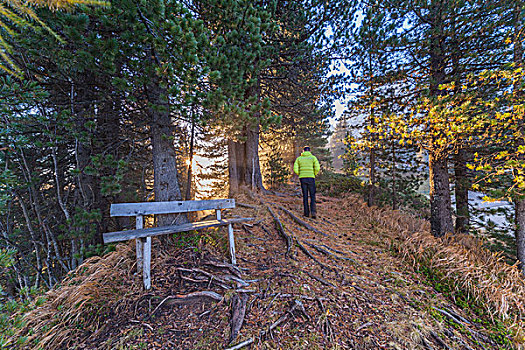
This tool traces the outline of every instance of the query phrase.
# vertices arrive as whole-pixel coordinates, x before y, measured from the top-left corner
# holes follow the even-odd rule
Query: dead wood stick
[[[240,293],[234,295],[232,299],[232,309],[231,326],[231,330],[229,339],[228,343],[231,344],[237,337],[243,324],[245,316],[246,310],[246,304],[248,299],[248,295],[244,293]]]
[[[148,328],[152,331],[154,331],[153,327],[150,325],[144,322],[143,322],[136,320],[130,320],[130,322],[135,323],[139,323],[144,326]]]
[[[250,338],[232,347],[225,349],[226,350],[237,350],[242,348],[253,343],[254,342],[254,338]]]
[[[301,270],[305,273],[311,278],[316,280],[322,284],[328,286],[335,288],[337,288],[334,284],[320,277],[314,275],[307,271],[303,270]]]
[[[294,299],[294,303],[292,307],[288,310],[274,322],[274,323],[270,325],[267,331],[262,331],[261,333],[261,337],[263,337],[270,333],[271,331],[287,320],[290,315],[293,315],[297,308],[301,308],[301,306],[304,308],[303,304],[299,301]],[[306,313],[305,314],[307,317]]]
[[[221,283],[226,284],[229,282],[235,282],[237,285],[237,287],[245,287],[249,286],[249,283],[240,278],[237,277],[232,275],[228,275],[216,276],[208,272],[201,269],[195,268],[188,269],[186,268],[177,267],[176,270],[183,272],[193,272],[202,274],[208,277],[213,281],[217,281]]]
[[[328,270],[329,271],[335,272],[335,269],[331,267],[326,265],[321,262],[311,254],[309,250],[301,244],[301,243],[298,239],[294,239],[296,240],[296,243],[300,249],[302,251],[309,257],[313,260],[320,266],[324,269]]]
[[[195,279],[181,275],[180,277],[184,280],[194,283],[206,283],[208,284],[212,282],[219,286],[220,287],[227,290],[230,289],[234,288],[233,287],[225,285],[226,284],[221,283],[209,278],[202,277],[198,279]]]
[[[288,256],[290,252],[292,245],[292,238],[287,234],[286,233],[282,224],[280,220],[276,214],[273,211],[269,205],[265,205],[274,219],[275,225],[276,228],[280,235],[285,239],[287,246],[286,256]]]
[[[241,273],[240,269],[236,266],[225,262],[212,261],[210,260],[211,261],[206,261],[202,264],[212,266],[219,268],[223,268],[227,269],[235,275],[240,278],[241,277]]]
[[[447,349],[447,350],[451,350],[451,349],[444,341],[439,335],[432,331],[430,331],[430,335],[434,338],[441,347]]]
[[[309,224],[303,220],[294,215],[292,212],[285,208],[281,206],[278,206],[281,210],[288,214],[295,222],[316,233],[326,236],[328,236],[329,235],[317,229]]]

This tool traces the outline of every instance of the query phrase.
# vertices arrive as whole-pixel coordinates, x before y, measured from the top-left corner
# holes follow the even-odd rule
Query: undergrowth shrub
[[[345,193],[349,192],[363,194],[364,192],[364,188],[360,179],[354,176],[345,174],[328,171],[322,171],[316,179],[317,190],[325,195],[338,197]]]

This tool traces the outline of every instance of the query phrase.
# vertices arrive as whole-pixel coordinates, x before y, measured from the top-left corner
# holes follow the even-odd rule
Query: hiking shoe
[[[316,213],[312,213],[311,216],[311,218],[316,219],[317,215],[316,217]]]
[[[303,216],[308,218],[309,216],[309,214],[303,214]]]

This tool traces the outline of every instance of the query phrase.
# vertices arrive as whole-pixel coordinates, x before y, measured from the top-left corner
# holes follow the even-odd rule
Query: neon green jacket
[[[318,159],[314,156],[309,151],[305,151],[295,160],[294,167],[294,172],[301,178],[314,178],[318,173],[320,169],[320,165]]]

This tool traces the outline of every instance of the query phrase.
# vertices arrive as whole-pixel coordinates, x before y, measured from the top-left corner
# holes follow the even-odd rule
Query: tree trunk
[[[397,199],[397,192],[396,175],[397,177],[396,170],[397,165],[396,152],[395,143],[396,142],[392,141],[392,170],[391,168],[392,175],[391,173],[392,179],[392,208],[393,210],[397,210],[398,206]]]
[[[517,250],[517,257],[519,261],[519,267],[523,272],[525,269],[525,208],[525,198],[519,198],[514,201],[515,213],[515,223],[516,227],[515,230],[515,234]]]
[[[369,167],[369,180],[367,196],[367,205],[370,207],[375,205],[375,199],[376,167],[376,158],[375,145],[376,139],[374,130],[370,135],[370,140],[372,145],[369,151],[369,158],[370,162]],[[371,100],[374,96],[373,74],[372,67],[372,54],[373,53],[369,52],[369,71],[370,87],[369,91]],[[375,125],[374,107],[372,105],[370,108],[369,125],[373,130]]]
[[[375,176],[376,159],[375,150],[373,146],[370,150],[370,159],[369,180],[367,198],[367,205],[370,207],[374,205],[375,205],[375,187],[376,175]]]
[[[150,106],[147,110],[148,118],[150,122],[150,138],[152,143],[154,178],[154,187],[155,201],[172,201],[181,200],[181,192],[179,184],[177,166],[177,158],[173,142],[174,134],[174,128],[172,124],[167,97],[165,89],[161,87],[157,77],[153,76],[147,88],[147,95]],[[180,216],[175,214],[173,215],[159,215],[157,219],[158,226],[162,226],[179,223],[186,220]]]
[[[451,213],[451,203],[449,185],[449,177],[446,157],[441,157],[437,158],[433,153],[429,153],[430,184],[431,226],[431,232],[434,236],[439,237],[454,231]]]
[[[264,189],[262,181],[262,177],[260,165],[259,154],[259,141],[260,127],[258,123],[254,125],[247,128],[247,134],[245,146],[245,152],[246,156],[245,159],[246,165],[245,167],[246,171],[244,175],[245,177],[244,181],[247,187],[253,190]]]
[[[455,190],[456,212],[455,232],[460,233],[465,233],[468,231],[469,221],[469,208],[468,193],[470,186],[470,184],[467,173],[466,160],[467,152],[464,148],[460,148],[455,155],[454,163],[455,177]]]
[[[515,226],[516,224],[515,234],[517,250],[517,256],[520,263],[519,267],[523,271],[525,271],[525,197],[519,194],[514,198],[515,214]],[[525,35],[522,16],[523,4],[517,1],[514,13],[515,11],[514,44],[514,61],[516,64],[516,68],[522,68],[524,62],[523,55],[524,55],[522,42]],[[522,117],[518,126],[518,131],[516,149],[525,144],[525,124]],[[514,87],[515,97],[518,101],[522,97],[523,92],[520,90],[519,81],[517,81]],[[523,154],[519,154],[519,159],[522,163],[525,161]]]
[[[238,171],[239,169],[238,162],[237,153],[238,144],[229,138],[228,143],[228,159],[229,181],[229,197],[232,197],[239,193],[240,179]]]
[[[450,232],[454,232],[449,184],[448,168],[447,161],[447,150],[440,149],[440,144],[433,139],[429,151],[429,167],[431,218],[431,231],[434,236],[438,237]],[[446,67],[445,46],[444,21],[442,12],[444,4],[440,2],[432,2],[430,9],[429,17],[432,21],[430,31],[430,73],[429,90],[431,98],[437,99],[443,92],[438,87],[446,81]]]
[[[192,197],[191,192],[192,194],[192,181],[193,173],[192,174],[193,169],[194,145],[195,139],[194,141],[195,135],[195,122],[193,114],[192,114],[190,142],[189,153],[189,161],[187,175],[186,190],[185,199],[190,201]]]

